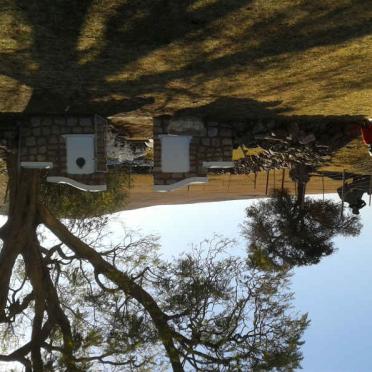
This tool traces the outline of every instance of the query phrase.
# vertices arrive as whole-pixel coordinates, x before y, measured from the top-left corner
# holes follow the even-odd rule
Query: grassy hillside
[[[341,149],[332,157],[331,161],[328,165],[321,168],[320,170],[324,171],[337,172],[342,172],[343,170],[355,173],[364,174],[372,174],[372,159],[370,155],[369,157],[367,146],[363,143],[361,139],[355,139],[346,146]]]
[[[33,1],[2,0],[0,16],[0,112],[40,111],[93,111],[111,114],[131,112],[132,117],[147,119],[154,114],[169,113],[192,107],[213,107],[213,111],[230,118],[249,114],[276,113],[303,115],[372,115],[372,2],[364,0],[329,0],[319,1],[297,0],[95,0]]]

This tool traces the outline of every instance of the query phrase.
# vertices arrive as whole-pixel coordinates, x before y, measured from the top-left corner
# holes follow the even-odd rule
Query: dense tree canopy
[[[34,170],[16,170],[11,156],[8,160],[9,178],[9,213],[7,222],[0,228],[0,237],[3,242],[0,253],[0,317],[5,353],[0,356],[0,362],[17,361],[23,364],[27,371],[96,371],[102,363],[110,366],[111,370],[165,370],[169,364],[173,370],[233,371],[294,370],[300,366],[302,335],[308,324],[307,316],[294,314],[291,308],[292,294],[287,290],[289,277],[288,271],[266,272],[248,266],[245,259],[227,256],[226,252],[233,242],[216,238],[169,262],[160,260],[157,253],[158,243],[154,237],[136,237],[127,233],[117,244],[105,229],[106,218],[92,218],[88,220],[59,221],[40,198],[41,174]]]
[[[339,205],[331,200],[320,201],[305,197],[303,204],[299,204],[297,198],[284,191],[275,191],[270,199],[256,203],[246,210],[247,218],[243,225],[243,234],[249,241],[249,253],[251,260],[263,267],[279,268],[314,264],[318,263],[322,257],[332,254],[335,249],[332,239],[337,235],[348,236],[355,236],[360,233],[361,225],[357,217],[351,215],[341,216]]]

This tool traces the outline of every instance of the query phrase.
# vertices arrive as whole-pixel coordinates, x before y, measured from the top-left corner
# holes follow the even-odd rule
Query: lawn
[[[372,158],[369,156],[367,146],[359,139],[355,139],[347,145],[336,152],[332,157],[331,162],[327,165],[321,168],[320,171],[338,172],[342,172],[344,171],[361,174],[372,174]]]
[[[62,112],[66,110],[78,112],[96,112],[109,115],[128,113],[136,120],[147,120],[153,115],[191,109],[228,118],[280,113],[286,115],[372,115],[372,2],[364,0],[326,0],[320,1],[298,0],[87,0],[35,1],[3,0],[1,4],[0,23],[0,112]]]

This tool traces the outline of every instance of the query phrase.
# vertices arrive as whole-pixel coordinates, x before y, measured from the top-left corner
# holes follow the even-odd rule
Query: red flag
[[[372,144],[372,125],[369,125],[369,126],[361,128],[362,136],[364,143],[369,145]]]

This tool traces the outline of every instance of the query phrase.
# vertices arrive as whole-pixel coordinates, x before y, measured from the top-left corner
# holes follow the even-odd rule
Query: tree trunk
[[[306,182],[297,182],[297,204],[301,207],[299,208],[303,208],[304,204],[306,188]]]
[[[41,352],[42,344],[46,337],[45,333],[46,325],[48,329],[56,325],[60,327],[64,340],[64,355],[67,365],[68,370],[74,370],[73,361],[73,341],[69,322],[60,306],[57,293],[46,268],[36,234],[37,226],[41,223],[45,224],[57,237],[80,257],[86,260],[93,266],[96,273],[104,275],[123,290],[125,294],[134,298],[148,311],[158,332],[159,337],[165,348],[174,372],[183,372],[180,355],[174,343],[173,330],[168,324],[167,316],[159,307],[154,298],[131,278],[103,259],[100,254],[76,237],[45,208],[39,200],[41,180],[41,172],[36,170],[27,170],[19,168],[16,154],[11,154],[8,159],[9,189],[9,209],[7,222],[0,230],[0,237],[3,241],[3,247],[0,253],[0,321],[8,321],[6,312],[11,276],[18,256],[22,255],[24,262],[27,276],[33,288],[33,298],[35,302],[31,342],[24,349],[20,348],[16,360],[29,363],[25,356],[31,353],[32,371],[43,371]],[[45,312],[48,316],[48,320],[43,326],[43,320]]]
[[[37,210],[40,182],[40,174],[37,172],[18,169],[17,156],[13,154],[8,157],[9,191],[9,206],[8,219],[6,223],[1,229],[1,238],[3,241],[3,247],[0,254],[0,321],[4,319],[5,314],[4,311],[7,300],[10,280],[13,268],[17,258],[30,242],[30,237],[34,235],[38,222]]]

